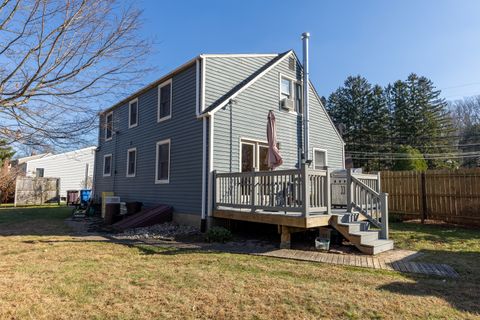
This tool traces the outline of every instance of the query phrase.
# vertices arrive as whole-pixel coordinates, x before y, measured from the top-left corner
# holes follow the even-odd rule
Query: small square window
[[[292,81],[289,79],[285,78],[281,78],[281,92],[282,96],[289,98],[291,98],[292,94]]]
[[[325,169],[323,168],[328,165],[327,162],[327,154],[325,150],[318,149],[314,149],[314,169],[319,170]]]
[[[132,148],[127,150],[127,171],[126,176],[129,177],[135,177],[136,173],[136,148]]]
[[[112,155],[110,154],[104,156],[103,171],[103,175],[104,177],[109,176],[111,176],[112,166]]]
[[[129,128],[136,127],[138,123],[138,99],[135,99],[129,103]]]
[[[36,177],[44,177],[44,168],[36,168]]]

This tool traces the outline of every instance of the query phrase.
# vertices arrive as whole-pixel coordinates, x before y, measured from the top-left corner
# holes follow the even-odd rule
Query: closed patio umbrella
[[[268,115],[267,130],[268,152],[267,159],[267,163],[268,167],[272,170],[278,166],[282,165],[283,161],[278,149],[277,144],[276,125],[276,121],[275,116],[272,110],[270,110]]]

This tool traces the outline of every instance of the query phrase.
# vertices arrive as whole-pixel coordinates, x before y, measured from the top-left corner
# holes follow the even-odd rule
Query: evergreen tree
[[[360,76],[351,76],[346,79],[343,87],[338,88],[335,92],[330,95],[327,101],[327,109],[337,127],[340,126],[343,128],[343,138],[346,144],[346,153],[352,155],[355,167],[363,167],[366,163],[365,159],[360,159],[353,156],[363,151],[368,142],[364,139],[365,127],[366,113],[369,107],[371,97],[372,86],[366,79]]]
[[[397,81],[390,88],[391,91],[389,95],[391,99],[393,110],[393,143],[413,146],[423,154],[443,154],[447,155],[453,151],[451,136],[454,132],[451,120],[448,114],[446,101],[440,97],[440,91],[435,89],[433,82],[425,77],[420,77],[413,73],[404,81]],[[451,166],[453,162],[448,159],[427,159],[428,167],[435,168]]]
[[[378,85],[374,85],[371,91],[370,98],[365,115],[366,120],[364,126],[364,131],[363,136],[365,141],[369,142],[364,145],[364,151],[374,153],[380,156],[369,159],[366,163],[366,171],[379,171],[387,168],[392,164],[387,160],[386,160],[383,154],[390,152],[392,147],[389,139],[388,138],[391,134],[391,116],[388,107],[386,94],[383,88]]]
[[[0,140],[0,168],[2,167],[5,160],[7,159],[11,159],[15,153],[10,146],[8,146],[5,140]]]

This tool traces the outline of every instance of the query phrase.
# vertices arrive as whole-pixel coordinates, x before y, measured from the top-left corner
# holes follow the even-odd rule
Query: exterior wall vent
[[[293,57],[289,57],[288,61],[289,67],[290,70],[295,71],[296,67],[296,62],[294,58]]]

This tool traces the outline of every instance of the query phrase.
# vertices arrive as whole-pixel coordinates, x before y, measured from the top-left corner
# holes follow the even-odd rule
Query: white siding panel
[[[84,189],[84,184],[86,171],[86,167],[88,164],[88,175],[91,180],[93,177],[94,165],[95,147],[91,147],[65,153],[50,156],[39,159],[33,160],[27,162],[27,176],[35,176],[36,170],[38,168],[44,168],[44,177],[60,178],[60,197],[66,197],[66,191]]]

